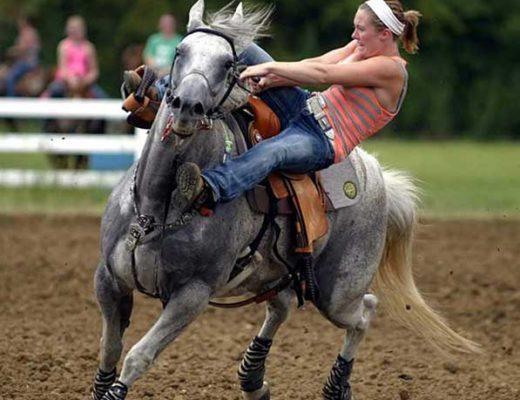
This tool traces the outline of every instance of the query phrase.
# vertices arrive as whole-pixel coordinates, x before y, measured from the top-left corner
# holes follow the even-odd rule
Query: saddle
[[[275,172],[269,176],[265,185],[258,185],[246,195],[251,208],[256,211],[265,214],[269,213],[270,193],[275,197],[277,205],[276,214],[294,215],[296,239],[296,252],[312,254],[314,242],[326,234],[328,230],[328,220],[326,214],[326,204],[325,195],[320,183],[319,174],[291,174],[283,172]],[[247,133],[246,143],[251,147],[266,139],[273,137],[279,134],[281,130],[281,126],[278,116],[259,98],[251,95],[245,109],[250,111],[252,116],[247,125],[247,129],[241,129]]]

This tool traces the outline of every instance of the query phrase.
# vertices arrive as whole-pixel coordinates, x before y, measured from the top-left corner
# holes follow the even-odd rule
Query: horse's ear
[[[237,7],[235,12],[231,20],[232,22],[236,22],[238,23],[242,21],[243,19],[243,6],[242,2],[240,2]]]
[[[189,21],[187,26],[187,30],[188,32],[199,27],[204,24],[203,23],[202,18],[203,18],[204,8],[204,0],[198,0],[191,8],[189,14]]]

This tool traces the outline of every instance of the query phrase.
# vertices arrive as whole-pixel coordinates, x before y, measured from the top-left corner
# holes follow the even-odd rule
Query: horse
[[[276,240],[278,255],[288,263],[295,262],[291,220],[286,216],[276,216],[278,231],[270,225],[259,246],[252,274],[230,291],[222,293],[236,262],[256,237],[262,226],[263,216],[251,210],[244,195],[229,203],[219,204],[210,218],[179,209],[175,200],[177,192],[176,171],[183,162],[195,162],[203,169],[216,165],[229,155],[229,139],[241,134],[230,128],[232,118],[224,106],[225,95],[242,89],[236,80],[237,56],[265,31],[270,11],[263,9],[244,10],[241,4],[234,11],[227,7],[211,15],[203,23],[204,1],[199,0],[191,7],[187,34],[178,49],[171,76],[170,86],[148,135],[141,157],[129,170],[111,194],[101,224],[101,257],[95,276],[95,291],[103,319],[99,367],[94,379],[92,399],[123,400],[135,381],[149,369],[154,361],[216,297],[262,292],[277,285],[287,274],[286,266],[274,253],[273,244]],[[411,245],[416,217],[417,189],[407,174],[383,169],[374,157],[359,148],[348,155],[360,181],[362,196],[356,204],[328,214],[329,232],[316,243],[313,259],[320,296],[315,305],[322,315],[345,333],[344,342],[323,389],[323,399],[347,400],[353,398],[349,381],[356,353],[374,315],[379,298],[398,320],[444,351],[477,351],[477,345],[453,331],[435,311],[426,304],[414,282],[411,266]],[[286,286],[267,302],[265,321],[246,351],[237,371],[243,398],[247,400],[268,400],[270,396],[268,383],[264,382],[266,358],[276,333],[288,316],[292,297],[292,289]],[[123,334],[129,323],[133,301],[132,293],[136,289],[162,300],[162,313],[149,331],[127,352],[119,378],[116,374],[116,365],[121,356]]]

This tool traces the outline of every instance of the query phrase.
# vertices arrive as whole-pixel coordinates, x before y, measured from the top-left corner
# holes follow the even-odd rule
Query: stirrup
[[[122,96],[125,98],[122,108],[131,114],[127,117],[127,122],[131,125],[144,129],[149,129],[153,122],[160,106],[160,102],[157,89],[153,85],[158,78],[151,68],[145,66],[141,66],[134,70],[124,72],[124,80],[121,89]]]

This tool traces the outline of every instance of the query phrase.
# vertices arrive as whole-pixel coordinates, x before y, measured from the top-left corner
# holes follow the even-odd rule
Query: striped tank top
[[[342,85],[333,85],[320,94],[327,104],[324,110],[328,120],[334,131],[334,141],[335,163],[340,162],[345,159],[348,155],[359,143],[375,134],[390,122],[399,112],[406,94],[408,82],[408,74],[405,67],[405,61],[398,57],[392,57],[403,67],[404,84],[396,110],[392,112],[383,107],[378,100],[373,87],[346,87]]]

